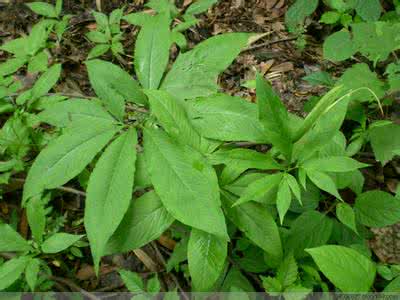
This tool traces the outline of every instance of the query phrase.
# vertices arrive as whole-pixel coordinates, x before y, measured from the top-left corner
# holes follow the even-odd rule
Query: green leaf
[[[14,283],[15,281],[19,279],[30,259],[30,258],[26,256],[22,256],[20,257],[14,258],[6,262],[0,266],[0,291],[4,290]]]
[[[108,29],[109,23],[108,18],[105,14],[100,12],[92,11],[92,13],[94,17],[96,22],[97,28],[100,31],[105,31],[107,27]]]
[[[371,227],[383,227],[392,225],[400,221],[400,210],[399,199],[386,192],[377,190],[373,190],[360,194],[356,199],[354,208],[356,215],[357,221],[364,225]]]
[[[249,185],[235,204],[235,206],[257,199],[265,195],[274,188],[278,186],[282,179],[283,173],[278,173],[274,174],[268,174],[250,184]]]
[[[46,52],[45,51],[41,51],[32,58],[31,59],[28,65],[28,73],[42,72],[47,70],[48,66],[48,56]]]
[[[337,84],[345,87],[347,91],[353,91],[357,89],[364,88],[369,88],[378,98],[382,98],[385,94],[383,81],[379,80],[376,73],[371,71],[368,65],[364,63],[355,64],[350,68],[348,68],[338,81]],[[351,100],[355,100],[363,102],[367,101],[371,102],[376,100],[375,96],[369,90],[363,89],[355,92],[350,96]]]
[[[26,51],[30,56],[34,55],[40,50],[44,48],[46,48],[46,43],[52,28],[56,22],[56,21],[48,19],[45,19],[37,23],[33,26],[31,30],[28,39],[27,37]]]
[[[32,235],[35,241],[39,244],[41,244],[43,240],[43,235],[45,230],[46,222],[46,214],[45,207],[43,201],[39,198],[32,198],[28,203],[26,209],[27,217],[29,225],[31,229]]]
[[[139,198],[132,201],[129,208],[119,226],[109,240],[106,249],[107,254],[121,253],[130,251],[139,248],[160,237],[163,232],[167,230],[174,221],[174,219],[167,211],[163,205],[158,195],[153,191],[149,191]]]
[[[136,273],[125,270],[119,270],[119,273],[127,289],[132,293],[139,293],[144,291],[144,286],[142,278]]]
[[[295,177],[290,174],[286,173],[284,176],[290,188],[290,189],[301,205],[301,190],[299,185]]]
[[[15,57],[17,58],[12,58],[1,64],[0,65],[0,76],[6,76],[14,73],[20,69],[27,61],[27,58],[25,57]]]
[[[285,22],[290,31],[292,31],[298,26],[302,24],[305,18],[311,15],[316,9],[318,5],[319,1],[317,0],[296,0],[294,4],[289,8],[285,16]]]
[[[58,127],[66,127],[72,123],[77,121],[86,120],[89,122],[108,121],[111,123],[116,121],[100,104],[94,101],[83,99],[76,98],[78,99],[71,99],[53,104],[48,106],[45,110],[38,115],[41,121],[52,125]]]
[[[143,26],[137,38],[135,46],[135,58],[134,62],[135,66],[135,70],[140,82],[145,89],[157,89],[159,86],[169,60],[169,51],[171,44],[169,28],[170,20],[167,14],[160,14],[148,20]]]
[[[150,90],[146,91],[151,107],[151,112],[155,115],[169,135],[184,145],[189,145],[200,152],[205,153],[210,152],[215,148],[212,143],[200,136],[189,121],[184,104],[170,95],[166,92],[161,90]]]
[[[342,30],[334,33],[328,37],[325,41],[323,45],[323,54],[324,58],[333,61],[341,61],[345,60],[349,58],[355,54],[357,50],[352,42],[350,33],[346,30]]]
[[[399,91],[400,89],[400,63],[390,63],[386,68],[385,74],[387,75],[388,80],[390,87],[390,92]]]
[[[380,17],[382,11],[382,7],[379,0],[369,0],[367,1],[359,1],[357,2],[356,11],[358,15],[366,21],[368,22],[373,21],[377,21]]]
[[[225,141],[247,141],[264,143],[268,141],[268,137],[263,128],[263,126],[257,117],[257,107],[256,105],[238,97],[233,97],[223,94],[218,94],[206,98],[202,98],[186,102],[187,112],[192,123],[199,133],[207,138]]]
[[[330,157],[315,158],[308,160],[303,163],[303,167],[307,170],[316,170],[322,172],[348,172],[356,170],[360,168],[367,167],[368,165],[357,161],[351,158],[343,156],[328,156]]]
[[[114,116],[121,120],[122,120],[125,110],[124,101],[133,102],[144,106],[147,103],[146,96],[143,94],[139,85],[131,76],[119,67],[109,62],[95,59],[96,60],[87,61],[86,64],[88,71],[90,82],[98,97],[103,100],[107,107]]]
[[[273,146],[278,150],[289,160],[290,160],[292,149],[291,133],[289,127],[289,117],[286,108],[277,95],[273,91],[271,86],[261,75],[257,74],[256,83],[258,114],[259,119],[263,125],[269,139]]]
[[[376,269],[372,261],[355,250],[341,246],[331,245],[328,245],[315,248],[305,250],[311,255],[315,262],[326,277],[338,288],[343,292],[368,292],[370,289],[374,281]]]
[[[193,3],[186,9],[185,14],[188,15],[193,15],[200,14],[207,11],[210,8],[216,3],[219,1],[217,0],[197,0]]]
[[[188,258],[189,270],[195,291],[210,291],[222,273],[227,255],[227,241],[216,236],[193,228],[190,237],[188,245]]]
[[[55,10],[58,17],[60,15],[62,10],[63,0],[56,0]]]
[[[287,255],[285,259],[282,262],[278,269],[276,277],[279,281],[280,282],[282,287],[285,288],[290,286],[295,283],[298,277],[298,269],[296,261],[292,253],[288,255]]]
[[[136,13],[132,13],[125,16],[123,18],[125,21],[133,25],[139,26],[143,26],[147,23],[150,22],[152,21],[150,21],[152,17],[150,14],[143,12],[138,12]]]
[[[342,200],[342,199],[339,193],[335,184],[335,183],[330,176],[325,173],[317,171],[313,169],[307,169],[306,171],[307,175],[314,184],[322,190],[323,190],[327,192],[339,199]]]
[[[286,214],[290,206],[292,197],[289,185],[287,181],[284,176],[278,186],[278,189],[276,203],[279,216],[281,224],[283,224],[284,217]]]
[[[356,223],[355,214],[351,206],[345,203],[339,203],[336,207],[336,215],[337,217],[340,221],[342,223],[358,234]]]
[[[277,278],[274,278],[269,276],[267,277],[261,276],[262,282],[263,287],[268,294],[277,296],[273,293],[277,293],[282,292],[282,286],[280,282]]]
[[[264,170],[279,169],[283,168],[268,154],[260,153],[253,150],[247,149],[242,149],[238,148],[236,149],[221,149],[215,152],[209,156],[210,162],[214,165],[225,164],[225,168],[223,170],[221,174],[220,179],[222,185],[226,185],[234,180],[242,173],[248,169],[255,169]]]
[[[109,42],[109,39],[105,33],[98,31],[91,31],[87,33],[86,32],[86,36],[91,42],[96,43],[104,44]]]
[[[46,189],[51,189],[56,188],[64,184],[79,174],[92,160],[95,156],[109,141],[114,135],[119,128],[109,121],[98,121],[94,123],[90,121],[83,122],[76,122],[76,126],[68,130],[63,134],[49,143],[40,153],[35,160],[29,172],[24,186],[23,199],[24,203],[31,198],[39,195]]]
[[[53,254],[58,253],[68,248],[81,239],[84,235],[76,235],[65,233],[55,233],[55,234],[46,240],[45,240],[41,246],[42,251],[47,254]]]
[[[324,13],[323,14],[320,19],[321,24],[322,23],[329,24],[334,24],[338,22],[340,20],[341,14],[337,12],[333,11],[329,11]]]
[[[172,216],[181,222],[185,224],[218,236],[222,238],[227,238],[225,219],[220,206],[219,190],[217,178],[214,170],[204,159],[201,154],[190,148],[185,147],[176,143],[166,134],[160,130],[150,129],[144,129],[144,152],[152,182],[165,207]],[[164,168],[159,168],[161,164]]]
[[[57,82],[59,80],[61,72],[61,64],[56,64],[51,67],[43,74],[40,77],[35,83],[33,87],[32,88],[32,92],[31,94],[33,99],[37,99],[42,96],[43,96],[49,92]]]
[[[180,263],[187,260],[188,237],[184,236],[175,246],[173,251],[168,261],[166,266],[167,272],[171,272],[174,268],[178,267]]]
[[[363,55],[375,63],[379,61],[383,61],[387,59],[390,53],[400,48],[400,44],[396,42],[400,28],[400,23],[382,22],[360,22],[352,24],[353,38],[354,45],[360,52]]]
[[[31,10],[37,14],[47,17],[52,18],[56,18],[58,15],[56,11],[54,6],[50,4],[43,2],[31,2],[33,3],[28,3],[26,4]]]
[[[240,269],[234,266],[229,270],[229,271],[225,278],[223,285],[221,288],[221,292],[229,292],[235,287],[239,288],[243,291],[250,292],[255,292],[255,291],[252,285],[245,276],[241,273]]]
[[[251,43],[253,35],[245,33],[229,33],[225,34],[219,35],[210,38],[197,45],[194,49],[180,54],[165,78],[160,88],[167,91],[172,95],[180,99],[191,99],[204,96],[209,96],[216,93],[218,89],[217,80],[218,74],[225,70],[233,61],[240,52],[243,49]]]
[[[299,216],[291,225],[285,244],[285,249],[288,253],[293,252],[296,258],[300,258],[306,255],[304,249],[312,247],[317,247],[326,244],[331,236],[333,225],[331,220],[324,215],[316,211],[307,211]]]
[[[31,250],[31,247],[26,240],[21,237],[12,227],[7,224],[0,224],[0,252],[23,252]]]
[[[253,242],[270,256],[272,260],[269,264],[278,266],[282,258],[282,246],[278,228],[273,218],[266,208],[266,207],[257,203],[249,202],[238,206],[232,207],[235,199],[227,193],[223,193],[222,199],[227,217]]]
[[[400,291],[400,276],[393,280],[384,288],[383,292],[386,293],[399,293]]]
[[[27,265],[25,271],[25,278],[31,291],[34,292],[36,287],[39,276],[39,274],[41,262],[39,259],[35,258],[33,259],[31,259]]]
[[[329,87],[333,87],[335,82],[334,80],[329,73],[322,71],[318,71],[320,72],[314,72],[302,78],[305,80],[309,82],[310,84],[315,85],[321,85]]]
[[[400,125],[394,124],[395,123],[382,126],[370,126],[368,131],[371,145],[375,156],[377,160],[381,162],[382,165],[384,165],[393,158],[400,149],[400,139],[395,137],[400,137]]]
[[[154,277],[150,278],[147,282],[146,287],[146,291],[149,293],[156,293],[160,292],[161,286],[160,282],[156,274]]]
[[[112,142],[106,149],[97,163],[90,177],[87,190],[86,203],[84,221],[87,234],[90,244],[95,267],[97,274],[101,256],[104,255],[107,242],[118,227],[123,219],[129,207],[132,197],[135,170],[137,135],[135,128],[131,128]],[[111,209],[113,213],[110,214]],[[97,221],[101,219],[100,223]]]
[[[99,57],[106,53],[110,48],[110,45],[108,44],[99,44],[92,48],[89,53],[87,58],[88,60],[91,59]]]

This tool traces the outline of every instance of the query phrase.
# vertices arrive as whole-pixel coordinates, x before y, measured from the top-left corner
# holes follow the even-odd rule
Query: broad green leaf
[[[386,68],[385,74],[387,75],[388,80],[390,87],[390,92],[399,91],[400,89],[400,63],[390,63]]]
[[[90,32],[86,33],[86,36],[91,42],[95,43],[99,43],[101,44],[110,42],[109,41],[109,39],[105,33],[98,31],[88,31]]]
[[[236,179],[239,175],[248,169],[255,169],[264,170],[279,169],[283,168],[270,155],[254,151],[255,150],[236,148],[238,149],[221,149],[215,152],[209,156],[209,160],[213,165],[224,164],[225,168],[221,174],[221,184],[224,185],[231,182]]]
[[[41,121],[52,125],[58,127],[66,127],[70,124],[75,121],[86,120],[94,123],[100,121],[108,121],[111,123],[116,121],[100,104],[93,101],[88,100],[84,99],[69,99],[69,100],[56,103],[49,106],[42,112],[38,115]]]
[[[336,61],[341,61],[345,60],[349,58],[355,54],[357,50],[352,42],[350,33],[346,30],[342,30],[334,33],[328,37],[325,41],[323,45],[323,54],[324,58],[329,60]]]
[[[29,171],[24,187],[23,198],[24,203],[31,198],[39,195],[46,189],[51,189],[56,188],[64,184],[79,174],[92,160],[99,151],[105,146],[118,130],[116,126],[109,121],[99,121],[95,123],[86,121],[84,122],[77,122],[76,126],[50,142],[44,150],[38,155]]]
[[[321,17],[319,22],[321,23],[330,24],[334,24],[338,22],[340,20],[341,14],[337,12],[333,11],[328,11],[324,13],[323,13]]]
[[[0,224],[0,252],[23,252],[31,250],[31,247],[26,240],[21,237],[12,227],[7,224]]]
[[[59,79],[61,72],[61,64],[56,64],[51,67],[43,74],[42,74],[38,80],[37,80],[32,88],[32,92],[31,94],[34,99],[36,99],[42,96],[43,96],[50,91],[57,82]]]
[[[108,44],[99,44],[92,48],[89,53],[87,58],[88,60],[91,59],[99,57],[106,53],[106,52],[111,49],[109,48],[112,47]]]
[[[398,277],[397,277],[393,280],[384,288],[383,292],[386,293],[399,293],[400,291],[400,276]]]
[[[147,23],[150,22],[152,21],[150,21],[152,17],[150,14],[143,12],[138,12],[136,13],[132,13],[125,16],[123,18],[125,21],[133,25],[139,26],[143,26]]]
[[[56,0],[55,10],[58,17],[60,15],[62,10],[63,0]]]
[[[228,218],[253,242],[262,249],[272,258],[271,265],[279,265],[282,258],[282,246],[278,228],[273,218],[266,208],[266,207],[256,203],[249,202],[238,206],[232,207],[236,199],[226,193],[223,193],[222,202],[223,200],[224,209]]]
[[[25,278],[32,292],[34,292],[39,276],[39,274],[41,262],[38,258],[34,258],[30,260],[26,267],[25,272]]]
[[[310,254],[321,271],[333,284],[343,292],[368,292],[370,289],[374,281],[376,270],[375,266],[372,261],[355,250],[341,246],[333,245],[327,245],[316,248],[308,249],[306,251]]]
[[[29,62],[28,67],[28,73],[42,72],[47,70],[48,66],[48,56],[46,52],[45,51],[41,51],[32,58],[31,59]]]
[[[26,48],[27,53],[31,56],[35,55],[38,51],[44,48],[46,48],[46,43],[51,31],[53,27],[56,22],[55,20],[45,19],[44,19],[34,25],[31,30],[27,41]]]
[[[311,157],[316,152],[322,148],[336,136],[344,120],[346,114],[349,101],[349,97],[345,95],[345,97],[336,102],[326,110],[321,113],[317,119],[313,127],[312,127],[294,144],[293,151],[293,156],[292,160],[298,160],[303,161]]]
[[[284,176],[278,186],[277,196],[276,201],[277,208],[281,224],[283,224],[284,217],[286,214],[290,206],[292,198],[291,191],[288,183],[285,179],[285,177]]]
[[[277,295],[276,293],[282,292],[283,288],[279,280],[276,278],[268,276],[268,277],[261,276],[262,282],[263,287],[266,292],[270,295]]]
[[[4,290],[14,283],[20,277],[24,270],[30,259],[30,258],[26,256],[22,256],[20,257],[14,258],[6,262],[0,266],[0,291]]]
[[[37,14],[47,17],[52,18],[56,18],[58,15],[54,6],[50,4],[43,2],[31,2],[33,3],[28,3],[26,4],[31,10]]]
[[[191,99],[204,96],[208,96],[216,93],[218,89],[217,80],[218,75],[229,66],[240,52],[243,49],[251,43],[253,35],[245,33],[229,33],[225,34],[219,35],[210,38],[197,45],[194,49],[180,54],[165,78],[160,88],[167,91],[172,95],[180,99]]]
[[[42,251],[45,253],[49,254],[53,254],[58,253],[68,248],[78,241],[84,236],[82,235],[76,235],[65,233],[55,233],[55,234],[46,240],[45,240],[41,246]]]
[[[193,228],[190,237],[188,245],[188,260],[189,270],[195,291],[204,291],[202,292],[210,291],[222,273],[227,255],[227,240],[194,228]]]
[[[250,292],[255,292],[255,291],[252,285],[245,276],[241,273],[240,269],[234,266],[229,270],[229,271],[225,278],[225,279],[220,291],[223,292],[231,292],[232,288],[239,288],[243,291]]]
[[[190,148],[178,144],[165,133],[160,130],[150,129],[144,129],[144,146],[145,156],[152,182],[156,191],[168,212],[179,221],[185,224],[215,235],[224,238],[228,238],[226,230],[225,219],[220,206],[219,190],[217,178],[214,170],[204,159],[201,154]]]
[[[144,291],[144,286],[142,278],[136,273],[125,270],[119,270],[119,273],[127,289],[132,293],[139,293]]]
[[[396,42],[400,28],[400,23],[382,22],[358,22],[351,25],[353,33],[353,42],[355,46],[360,52],[363,55],[375,63],[379,61],[383,61],[387,59],[390,53],[400,48],[400,44]],[[377,0],[370,0],[375,1]]]
[[[264,178],[265,174],[263,173],[256,173],[250,172],[246,174],[244,174],[234,181],[230,183],[227,185],[223,186],[224,189],[240,197],[244,192],[247,189],[248,185],[259,179]],[[255,200],[253,201],[264,203],[265,198],[264,196]]]
[[[303,23],[304,19],[312,14],[316,9],[318,5],[319,1],[317,0],[296,0],[293,5],[289,8],[285,16],[285,22],[290,31],[296,30],[295,29],[295,28]]]
[[[290,286],[295,283],[298,277],[298,267],[295,259],[292,253],[291,253],[287,255],[278,268],[276,277],[279,281],[280,282],[282,287],[285,288]]]
[[[314,72],[302,78],[311,84],[312,85],[321,85],[329,87],[333,87],[335,82],[333,78],[332,78],[330,74],[324,71],[317,71],[319,72]]]
[[[364,225],[371,227],[383,227],[392,225],[400,221],[400,212],[399,199],[386,192],[377,190],[373,190],[360,194],[356,199],[354,208],[356,215],[357,221]]]
[[[282,179],[283,173],[277,173],[275,174],[268,174],[250,184],[235,204],[235,206],[239,205],[246,202],[257,199],[265,195],[274,188],[278,186]]]
[[[202,98],[187,102],[187,112],[192,123],[200,134],[208,138],[224,141],[247,141],[264,143],[268,141],[268,137],[263,128],[263,126],[257,117],[257,106],[243,99],[222,94],[218,94],[206,98]]]
[[[368,131],[371,145],[375,156],[377,160],[381,162],[382,165],[384,165],[393,158],[400,149],[400,138],[398,138],[400,135],[400,125],[396,124],[389,124],[385,126],[375,126],[371,127]]]
[[[258,111],[258,117],[263,125],[270,142],[278,150],[289,160],[290,160],[292,149],[291,135],[289,125],[289,117],[286,108],[279,98],[274,92],[270,84],[259,74],[257,74],[256,84]]]
[[[350,96],[352,101],[353,100],[364,102],[367,101],[372,102],[376,102],[376,97],[373,95],[374,92],[377,98],[381,98],[385,95],[384,87],[384,83],[380,80],[378,78],[376,73],[371,71],[368,65],[363,63],[351,65],[353,66],[347,69],[337,82],[338,85],[343,85],[347,91],[354,91],[361,88],[364,88],[355,92]],[[369,88],[373,92],[366,90],[365,88]]]
[[[326,244],[331,236],[333,225],[331,220],[324,215],[316,211],[307,211],[298,217],[291,225],[285,244],[285,249],[288,253],[292,252],[296,258],[300,258],[306,255],[304,249],[312,247],[317,247]]]
[[[135,58],[134,62],[135,66],[135,71],[144,89],[157,89],[159,86],[169,60],[169,51],[171,44],[169,28],[170,20],[167,14],[160,14],[153,17],[143,24],[143,26],[137,38],[135,45]]]
[[[137,155],[135,171],[135,175],[134,188],[137,189],[141,189],[149,187],[152,185],[151,179],[148,170],[143,152],[138,152]]]
[[[331,157],[315,158],[305,161],[302,166],[307,170],[316,170],[322,172],[348,172],[356,170],[360,168],[367,167],[368,165],[357,161],[351,158],[343,156],[329,156]]]
[[[156,293],[160,292],[161,286],[160,282],[156,274],[155,276],[149,279],[146,284],[146,291],[149,293]]]
[[[36,197],[28,202],[26,209],[27,217],[30,228],[34,239],[37,243],[41,244],[43,240],[43,235],[45,230],[46,222],[46,214],[45,207],[43,202],[40,198]]]
[[[151,112],[155,115],[169,135],[184,145],[189,145],[200,152],[205,153],[209,152],[215,148],[210,141],[208,141],[199,135],[190,122],[184,105],[181,101],[176,99],[163,90],[150,90],[146,91],[151,107]]]
[[[185,14],[190,15],[194,15],[199,14],[205,12],[216,3],[219,1],[217,0],[197,0],[193,3],[186,9]]]
[[[335,183],[330,176],[325,173],[311,169],[307,169],[306,171],[307,175],[309,178],[316,186],[332,195],[341,200],[343,200],[342,199],[339,193],[335,184]]]
[[[368,22],[373,21],[377,21],[380,17],[382,11],[382,7],[380,1],[378,0],[369,0],[365,1],[358,1],[356,8],[356,11],[359,16],[363,19]]]
[[[160,237],[163,232],[168,229],[175,219],[170,215],[164,207],[158,195],[153,191],[149,191],[139,198],[132,201],[129,208],[119,226],[108,241],[106,249],[106,254],[121,253],[137,249]]]
[[[340,221],[342,223],[348,227],[356,233],[358,233],[357,230],[356,223],[355,214],[352,207],[349,205],[345,203],[339,203],[336,207],[336,215],[337,217]]]
[[[0,65],[0,76],[6,76],[14,73],[20,69],[27,61],[27,58],[25,57],[15,57],[17,58],[12,58],[1,64]]]
[[[84,221],[87,234],[90,244],[96,271],[97,273],[101,257],[105,254],[105,249],[107,242],[120,224],[131,203],[134,179],[136,155],[137,135],[135,128],[131,128],[112,142],[106,149],[97,163],[90,177],[87,190],[86,203]],[[101,222],[97,222],[100,218]]]
[[[96,60],[87,61],[86,64],[88,71],[90,82],[98,97],[103,100],[107,107],[114,116],[121,120],[123,117],[125,109],[125,101],[133,102],[144,106],[147,103],[146,96],[143,94],[139,85],[130,75],[119,67],[109,62],[95,59]]]
[[[109,24],[108,17],[103,13],[95,11],[92,11],[92,13],[95,19],[97,27],[97,30],[101,31],[105,31]]]

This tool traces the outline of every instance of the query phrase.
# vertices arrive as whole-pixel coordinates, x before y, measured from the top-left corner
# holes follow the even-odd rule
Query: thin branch
[[[59,187],[58,187],[55,189],[62,191],[78,195],[86,197],[86,193],[84,192],[71,187],[63,186]],[[10,181],[25,183],[26,181],[25,179],[21,178],[11,178]]]

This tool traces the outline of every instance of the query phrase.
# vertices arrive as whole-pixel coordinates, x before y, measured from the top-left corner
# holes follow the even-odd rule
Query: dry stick
[[[189,300],[189,298],[179,283],[178,279],[176,277],[173,273],[167,273],[170,275],[176,286],[181,292],[184,299]],[[166,269],[166,267],[167,264],[164,258],[160,252],[156,243],[154,241],[150,243],[153,247],[155,251],[157,256],[160,260]]]
[[[84,192],[71,187],[62,186],[55,189],[63,191],[70,193],[71,193],[82,196],[86,196],[86,193]],[[11,178],[11,181],[18,182],[26,183],[26,180],[22,178]]]
[[[260,44],[249,47],[243,50],[242,52],[245,52],[254,50],[265,47],[275,44],[283,42],[286,42],[295,40],[298,38],[287,38],[283,39],[272,41],[265,42]]]
[[[55,276],[49,276],[49,279],[63,284],[67,286],[73,291],[82,293],[84,296],[90,299],[94,300],[98,300],[99,298],[87,291],[81,288],[76,284],[68,279]]]

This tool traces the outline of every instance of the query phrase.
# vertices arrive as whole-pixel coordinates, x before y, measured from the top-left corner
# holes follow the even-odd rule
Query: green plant
[[[15,252],[16,256],[0,265],[0,290],[6,290],[12,285],[24,274],[26,282],[30,291],[45,290],[49,280],[51,280],[51,271],[44,258],[49,255],[54,255],[63,251],[75,244],[84,236],[64,233],[56,233],[49,236],[46,232],[47,215],[49,210],[46,207],[48,199],[38,199],[30,201],[26,208],[28,221],[32,232],[33,239],[30,241],[23,239],[9,224],[0,224],[0,233],[1,237],[0,252]]]
[[[123,15],[123,9],[115,9],[110,15],[110,17],[108,17],[104,14],[100,12],[93,12],[96,22],[96,29],[87,33],[86,36],[90,41],[97,45],[90,51],[88,55],[88,59],[92,59],[101,56],[111,50],[112,54],[117,57],[124,53],[123,46],[121,42],[122,38],[122,33],[120,27],[120,22]]]

